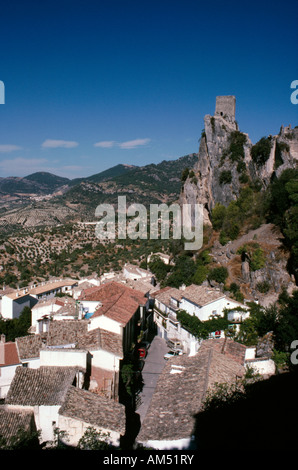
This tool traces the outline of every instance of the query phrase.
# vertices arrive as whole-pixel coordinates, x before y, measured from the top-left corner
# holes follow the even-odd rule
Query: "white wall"
[[[143,444],[147,447],[152,448],[158,450],[172,450],[173,452],[173,449],[178,450],[189,449],[191,445],[191,439],[189,438],[184,438],[186,439],[172,440],[149,440],[145,443]]]
[[[256,373],[258,373],[261,375],[274,375],[275,373],[276,367],[274,361],[271,359],[265,359],[259,358],[261,359],[250,360],[245,363],[246,367],[252,367]]]
[[[98,316],[90,318],[90,322],[88,326],[89,331],[97,328],[101,328],[111,332],[113,332],[117,334],[122,334],[122,330],[121,325],[117,322],[103,315]]]
[[[96,430],[109,435],[109,437],[102,439],[108,442],[115,446],[118,446],[120,441],[120,433],[96,426],[77,419],[72,418],[59,415],[59,419],[58,424],[59,430],[66,431],[68,439],[65,439],[65,443],[73,446],[77,446],[78,442],[85,432],[89,426]]]
[[[80,303],[83,307],[84,308],[88,309],[89,314],[90,313],[94,313],[97,306],[101,305],[102,304],[98,301],[92,301],[80,300]]]
[[[32,307],[31,324],[32,326],[37,327],[37,321],[43,317],[45,315],[49,315],[57,311],[61,308],[61,305],[59,305],[52,303],[54,304],[48,305],[42,305],[38,306],[38,303],[33,309]]]
[[[87,366],[87,352],[80,350],[68,350],[61,348],[63,349],[40,349],[40,366],[56,366],[79,367],[86,370]]]
[[[2,314],[3,318],[11,319],[18,318],[20,315],[22,311],[26,306],[30,307],[30,300],[29,295],[25,295],[14,300],[6,296],[2,296]]]
[[[200,307],[184,298],[181,300],[180,309],[184,310],[191,315],[195,315],[202,321],[207,321],[211,315],[218,315],[223,316],[223,311],[225,308],[229,309],[239,307],[240,304],[224,297],[207,304],[200,308]]]
[[[119,370],[119,362],[123,358],[119,356],[109,352],[102,350],[91,350],[92,358],[92,366],[94,367],[98,367],[106,370],[118,372]]]
[[[41,430],[40,442],[51,441],[54,439],[54,431],[53,433],[55,427],[59,427],[59,413],[58,413],[61,405],[50,406],[46,406],[42,405],[43,406],[34,406],[35,423],[36,423],[37,430]]]
[[[15,374],[16,367],[17,367],[21,364],[15,364],[17,365],[8,366],[4,366],[0,368],[0,397],[1,399],[5,398],[9,389],[11,383]]]

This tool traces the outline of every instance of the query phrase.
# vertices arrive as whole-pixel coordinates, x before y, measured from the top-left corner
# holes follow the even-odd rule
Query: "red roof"
[[[123,284],[112,281],[103,285],[84,290],[80,296],[80,300],[93,301],[99,301],[101,304],[96,310],[92,318],[102,315],[104,315],[124,325],[128,322],[138,309],[140,305],[145,305],[147,300],[143,293],[135,289],[130,288]]]
[[[16,343],[12,342],[8,342],[6,343],[0,342],[0,367],[3,366],[7,366],[11,365],[20,364],[21,361],[20,361],[17,349]]]

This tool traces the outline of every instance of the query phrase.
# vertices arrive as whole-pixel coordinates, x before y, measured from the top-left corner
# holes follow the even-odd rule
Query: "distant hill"
[[[63,202],[67,205],[79,207],[86,214],[91,212],[94,217],[94,209],[98,204],[105,203],[116,204],[119,195],[125,195],[127,198],[127,203],[140,203],[145,204],[166,202],[172,202],[177,200],[179,196],[181,188],[181,177],[182,171],[186,168],[192,168],[197,160],[197,154],[190,154],[176,160],[164,161],[158,164],[151,164],[141,167],[135,167],[116,175],[115,168],[112,169],[116,176],[109,176],[104,180],[98,181],[102,176],[102,174],[90,176],[81,180],[79,184],[70,185],[70,189],[56,199],[56,202]]]
[[[141,203],[146,206],[162,202],[170,203],[178,200],[181,188],[181,174],[185,168],[193,168],[197,160],[197,154],[190,154],[176,160],[164,161],[158,164],[151,164],[140,167],[135,167],[127,165],[117,165],[100,173],[95,174],[88,177],[71,180],[42,172],[35,173],[25,178],[0,178],[0,225],[10,228],[10,226],[27,227],[62,224],[68,222],[83,221],[94,221],[96,207],[103,203],[117,204],[119,195],[126,195],[127,204]]]
[[[50,173],[44,172],[37,172],[22,178],[18,177],[14,177],[0,178],[0,195],[31,194],[36,194],[40,195],[51,194],[60,187],[69,183],[71,181],[67,178],[64,178]]]
[[[77,178],[70,181],[69,184],[71,186],[75,186],[76,184],[80,184],[83,181],[88,181],[92,182],[97,183],[125,174],[137,168],[136,166],[130,165],[119,164],[111,168],[85,178]]]
[[[58,176],[54,174],[46,172],[37,172],[32,174],[25,177],[25,179],[36,183],[39,185],[41,185],[50,189],[56,189],[61,186],[67,184],[69,184],[70,180],[70,179],[63,177]]]

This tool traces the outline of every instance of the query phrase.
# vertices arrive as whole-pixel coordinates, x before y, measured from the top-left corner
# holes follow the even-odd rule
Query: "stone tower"
[[[224,118],[228,120],[233,121],[235,120],[235,112],[236,100],[235,96],[229,95],[225,96],[217,96],[216,99],[216,104],[215,115],[224,117]]]

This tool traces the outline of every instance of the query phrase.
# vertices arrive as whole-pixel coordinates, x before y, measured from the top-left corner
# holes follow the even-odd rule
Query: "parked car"
[[[173,350],[167,351],[169,352],[164,355],[164,359],[168,360],[169,359],[173,357],[178,355],[182,355],[183,353],[183,351],[178,349],[177,350]]]

